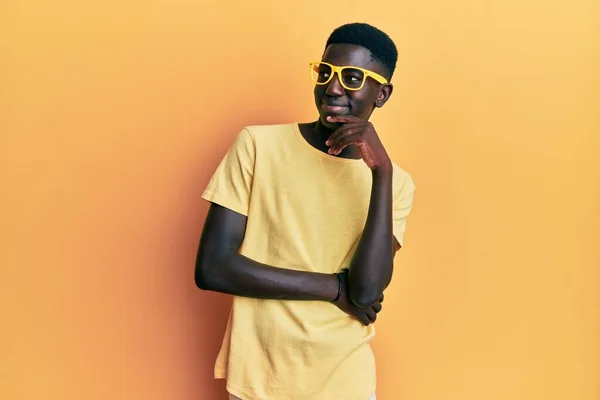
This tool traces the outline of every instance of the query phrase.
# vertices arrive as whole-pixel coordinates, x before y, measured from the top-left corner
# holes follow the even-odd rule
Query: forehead
[[[377,63],[373,62],[371,59],[371,54],[369,50],[361,46],[350,44],[331,44],[326,49],[322,57],[322,61],[330,63],[339,66],[355,66],[368,69],[374,69]]]

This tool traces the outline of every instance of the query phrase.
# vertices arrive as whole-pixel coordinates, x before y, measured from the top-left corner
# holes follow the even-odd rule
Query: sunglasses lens
[[[365,78],[364,72],[360,70],[353,68],[344,68],[341,72],[342,77],[344,86],[350,89],[357,89],[361,87]]]
[[[362,87],[365,77],[364,72],[357,68],[347,67],[341,70],[342,79],[340,83],[347,89],[352,90],[357,90]],[[332,78],[332,67],[323,63],[313,63],[311,72],[313,81],[318,84],[327,84]]]
[[[331,67],[326,64],[316,63],[313,65],[312,72],[312,76],[313,80],[317,83],[324,83],[328,81],[331,76]]]

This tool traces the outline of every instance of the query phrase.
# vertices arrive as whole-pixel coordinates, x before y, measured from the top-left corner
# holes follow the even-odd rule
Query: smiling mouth
[[[327,113],[331,113],[335,114],[342,113],[348,110],[350,108],[347,106],[333,105],[327,104],[323,104],[322,106],[322,110]]]

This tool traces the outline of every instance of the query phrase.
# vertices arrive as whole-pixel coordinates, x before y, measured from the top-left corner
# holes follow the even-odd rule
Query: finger
[[[351,125],[345,125],[342,127],[338,128],[338,130],[334,131],[330,137],[325,144],[330,146],[331,153],[336,150],[336,147],[343,138],[350,135],[362,132],[363,128],[361,126]]]
[[[334,130],[334,131],[325,142],[326,145],[329,146],[333,144],[341,134],[342,134],[348,129],[353,127],[353,125],[343,125]]]
[[[371,322],[369,318],[366,314],[361,314],[361,315],[358,319],[363,325],[368,326]]]
[[[382,304],[378,302],[379,303],[375,303],[371,308],[377,313],[379,313],[380,312],[382,308]]]
[[[340,123],[358,122],[362,121],[364,121],[359,118],[354,116],[348,115],[336,115],[332,116],[328,116],[327,119],[329,122]]]
[[[345,148],[350,145],[354,144],[358,144],[361,140],[361,133],[351,133],[343,136],[338,140],[338,142],[331,147],[330,150],[333,149],[333,153],[331,154],[338,155]]]
[[[382,292],[380,299],[379,298],[379,303],[382,303],[384,299],[384,295]]]
[[[342,125],[335,129],[326,142],[326,145],[330,145],[334,143],[339,137],[341,135],[349,129],[357,128],[364,129],[366,125],[365,126],[365,121],[359,120],[355,122],[350,122]]]
[[[365,313],[367,316],[370,322],[375,322],[375,321],[377,318],[377,313],[371,308],[369,308]]]

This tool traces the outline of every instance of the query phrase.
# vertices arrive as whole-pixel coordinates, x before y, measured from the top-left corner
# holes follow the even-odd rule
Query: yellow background
[[[392,100],[372,119],[392,158],[412,174],[419,189],[393,284],[388,291],[374,346],[378,363],[378,400],[597,400],[600,396],[600,275],[600,167],[600,37],[598,0],[388,1],[139,1],[111,2],[8,0],[0,4],[0,140],[1,158],[0,399],[78,400],[83,399],[225,399],[223,383],[212,380],[212,370],[231,301],[224,295],[200,292],[193,284],[194,257],[207,206],[199,196],[234,136],[243,125],[312,120],[315,115],[307,62],[319,58],[331,29],[348,21],[367,21],[385,30],[397,43],[400,55]]]

